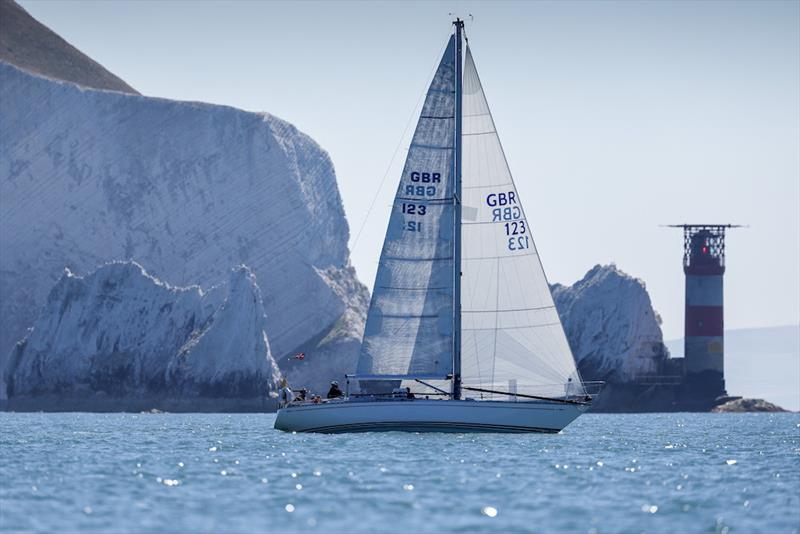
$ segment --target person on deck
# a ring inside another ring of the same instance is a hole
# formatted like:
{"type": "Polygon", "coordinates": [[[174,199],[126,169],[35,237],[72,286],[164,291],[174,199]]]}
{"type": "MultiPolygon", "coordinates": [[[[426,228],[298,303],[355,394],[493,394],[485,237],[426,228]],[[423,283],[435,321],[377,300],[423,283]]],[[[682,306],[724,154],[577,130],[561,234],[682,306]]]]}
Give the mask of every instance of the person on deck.
{"type": "Polygon", "coordinates": [[[327,394],[327,398],[330,399],[338,398],[343,396],[343,393],[340,388],[337,381],[332,381],[330,388],[327,394]]]}
{"type": "Polygon", "coordinates": [[[294,399],[294,395],[292,391],[289,387],[287,382],[285,378],[282,378],[280,385],[280,392],[279,396],[280,402],[280,407],[284,407],[291,403],[294,399]]]}

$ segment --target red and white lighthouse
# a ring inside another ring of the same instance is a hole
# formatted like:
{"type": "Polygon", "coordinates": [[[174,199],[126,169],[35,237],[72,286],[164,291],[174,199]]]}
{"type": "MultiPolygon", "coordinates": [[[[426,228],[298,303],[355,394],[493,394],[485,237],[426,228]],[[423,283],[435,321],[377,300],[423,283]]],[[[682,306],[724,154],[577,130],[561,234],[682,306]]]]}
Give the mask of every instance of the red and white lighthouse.
{"type": "Polygon", "coordinates": [[[684,228],[684,253],[683,264],[686,281],[685,292],[685,334],[684,363],[685,383],[694,396],[711,399],[726,395],[724,375],[724,336],[723,277],[725,270],[725,230],[738,225],[685,224],[672,226],[684,228]]]}

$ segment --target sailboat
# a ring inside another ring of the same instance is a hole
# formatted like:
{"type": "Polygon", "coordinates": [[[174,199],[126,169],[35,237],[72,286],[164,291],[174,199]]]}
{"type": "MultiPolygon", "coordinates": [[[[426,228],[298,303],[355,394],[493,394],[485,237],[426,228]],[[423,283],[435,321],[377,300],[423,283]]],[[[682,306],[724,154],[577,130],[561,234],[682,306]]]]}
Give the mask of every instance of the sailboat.
{"type": "Polygon", "coordinates": [[[302,432],[408,431],[491,432],[559,432],[591,406],[592,398],[580,377],[557,312],[517,189],[510,172],[464,31],[464,22],[458,18],[424,100],[394,201],[370,303],[357,372],[347,376],[346,394],[334,400],[289,403],[277,411],[275,429],[302,432]]]}

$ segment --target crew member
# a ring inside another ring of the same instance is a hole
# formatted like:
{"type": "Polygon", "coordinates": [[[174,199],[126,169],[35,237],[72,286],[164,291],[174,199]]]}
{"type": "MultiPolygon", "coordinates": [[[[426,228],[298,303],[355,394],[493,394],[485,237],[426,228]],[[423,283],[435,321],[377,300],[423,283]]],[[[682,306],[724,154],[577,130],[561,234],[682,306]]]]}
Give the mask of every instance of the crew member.
{"type": "Polygon", "coordinates": [[[343,396],[343,393],[340,388],[337,381],[332,381],[329,391],[327,394],[327,398],[330,399],[338,398],[343,396]]]}
{"type": "Polygon", "coordinates": [[[288,386],[288,384],[285,378],[282,378],[280,385],[280,393],[279,397],[280,401],[280,407],[282,408],[290,404],[294,399],[294,394],[288,386]]]}

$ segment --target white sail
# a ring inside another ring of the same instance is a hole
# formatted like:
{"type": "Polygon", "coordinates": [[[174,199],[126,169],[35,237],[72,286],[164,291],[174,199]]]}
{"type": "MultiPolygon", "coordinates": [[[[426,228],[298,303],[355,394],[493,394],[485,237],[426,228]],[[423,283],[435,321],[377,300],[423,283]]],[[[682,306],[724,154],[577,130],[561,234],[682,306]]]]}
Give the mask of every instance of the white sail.
{"type": "Polygon", "coordinates": [[[409,151],[395,199],[375,281],[357,371],[358,375],[443,378],[452,372],[454,269],[454,231],[453,186],[455,131],[455,38],[451,37],[427,94],[409,151]]]}
{"type": "Polygon", "coordinates": [[[582,386],[531,233],[532,229],[523,211],[470,51],[467,46],[463,78],[462,189],[462,257],[461,302],[462,324],[462,378],[464,386],[549,396],[563,396],[568,383],[571,394],[580,393],[582,386]]]}

